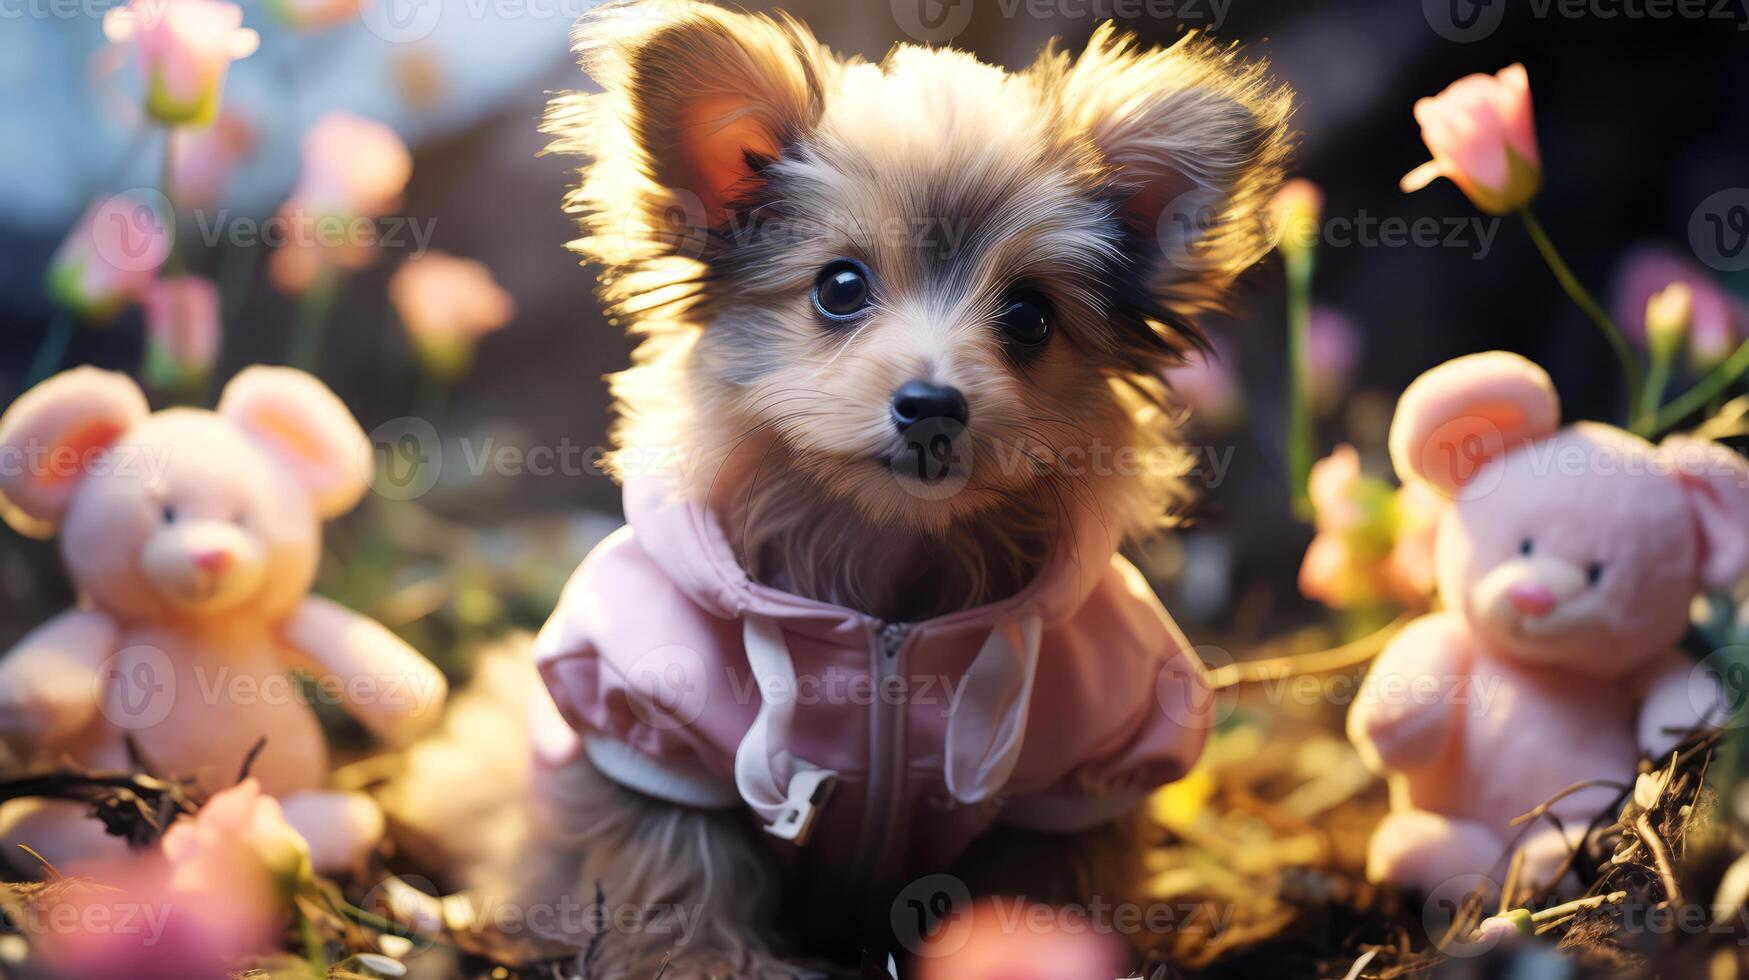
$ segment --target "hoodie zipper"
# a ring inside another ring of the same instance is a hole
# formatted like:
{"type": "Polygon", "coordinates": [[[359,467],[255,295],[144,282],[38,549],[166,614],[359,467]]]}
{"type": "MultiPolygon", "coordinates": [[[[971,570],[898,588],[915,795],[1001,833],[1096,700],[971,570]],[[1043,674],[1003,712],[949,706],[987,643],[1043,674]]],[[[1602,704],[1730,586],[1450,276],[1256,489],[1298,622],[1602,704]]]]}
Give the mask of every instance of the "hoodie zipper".
{"type": "Polygon", "coordinates": [[[875,877],[882,871],[892,829],[901,800],[902,780],[903,698],[896,704],[886,695],[893,678],[900,676],[901,654],[914,624],[874,622],[870,625],[875,641],[871,646],[875,684],[871,715],[869,777],[867,784],[862,839],[862,873],[858,880],[868,887],[876,887],[875,877]]]}

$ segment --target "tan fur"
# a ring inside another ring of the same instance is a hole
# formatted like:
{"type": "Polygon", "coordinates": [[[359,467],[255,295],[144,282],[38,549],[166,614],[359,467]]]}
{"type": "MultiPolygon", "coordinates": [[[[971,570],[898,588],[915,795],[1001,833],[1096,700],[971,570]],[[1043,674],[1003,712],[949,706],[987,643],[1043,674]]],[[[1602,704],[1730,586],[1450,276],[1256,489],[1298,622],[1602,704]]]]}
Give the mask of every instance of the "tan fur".
{"type": "Polygon", "coordinates": [[[1158,373],[1198,340],[1191,318],[1220,304],[1232,279],[1269,245],[1257,212],[1281,174],[1288,95],[1231,52],[1193,36],[1168,49],[1141,52],[1106,25],[1079,58],[1048,50],[1031,69],[1012,75],[958,52],[900,45],[878,65],[836,59],[796,23],[677,1],[606,5],[578,25],[578,51],[603,92],[559,97],[547,122],[557,150],[589,158],[570,203],[585,231],[573,247],[603,267],[604,296],[628,327],[646,336],[633,368],[612,379],[623,415],[610,463],[621,477],[662,465],[717,506],[755,575],[775,585],[912,619],[996,598],[1024,583],[1067,507],[1081,500],[1121,535],[1144,534],[1167,524],[1184,498],[1158,373]],[[914,376],[960,387],[972,407],[970,480],[942,500],[906,493],[880,461],[905,449],[887,416],[893,389],[914,376]],[[1020,281],[1040,286],[1057,307],[1057,336],[1037,361],[1017,366],[990,325],[1003,290],[1020,281]],[[820,268],[842,255],[862,259],[878,278],[877,311],[853,330],[823,329],[809,298],[820,268]],[[892,595],[891,576],[946,555],[957,565],[922,601],[892,595]],[[730,132],[748,163],[726,200],[710,140],[730,132]],[[831,551],[850,572],[822,576],[817,558],[831,551]],[[1097,462],[1122,449],[1143,463],[1124,467],[1097,462]]]}

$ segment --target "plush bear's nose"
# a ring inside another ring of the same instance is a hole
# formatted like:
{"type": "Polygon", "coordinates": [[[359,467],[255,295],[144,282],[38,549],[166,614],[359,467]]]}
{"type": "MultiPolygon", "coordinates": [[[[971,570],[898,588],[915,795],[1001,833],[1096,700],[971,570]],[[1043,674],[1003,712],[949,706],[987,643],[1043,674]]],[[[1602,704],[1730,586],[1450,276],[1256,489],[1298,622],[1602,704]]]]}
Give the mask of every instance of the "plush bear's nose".
{"type": "Polygon", "coordinates": [[[1541,616],[1553,609],[1557,602],[1556,597],[1552,590],[1546,586],[1535,583],[1516,583],[1508,591],[1508,599],[1521,614],[1533,616],[1541,616]]]}
{"type": "Polygon", "coordinates": [[[221,550],[208,550],[196,553],[193,557],[193,561],[197,568],[208,574],[215,575],[224,573],[230,566],[233,558],[229,552],[221,550]]]}
{"type": "Polygon", "coordinates": [[[923,420],[940,418],[951,419],[963,427],[969,421],[969,406],[963,394],[957,388],[918,379],[906,382],[895,391],[892,402],[891,413],[895,425],[903,429],[923,420]]]}

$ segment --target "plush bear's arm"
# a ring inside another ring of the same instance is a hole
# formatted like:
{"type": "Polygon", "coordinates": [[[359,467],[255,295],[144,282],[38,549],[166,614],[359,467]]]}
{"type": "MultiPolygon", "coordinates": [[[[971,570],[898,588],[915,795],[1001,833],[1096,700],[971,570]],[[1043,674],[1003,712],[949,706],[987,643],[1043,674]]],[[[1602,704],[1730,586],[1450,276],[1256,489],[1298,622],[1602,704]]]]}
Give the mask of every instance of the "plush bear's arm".
{"type": "Polygon", "coordinates": [[[1721,724],[1729,717],[1723,692],[1713,675],[1686,657],[1678,654],[1666,668],[1652,680],[1641,706],[1637,726],[1638,746],[1653,762],[1667,762],[1669,753],[1686,733],[1702,723],[1721,724]]]}
{"type": "Polygon", "coordinates": [[[120,631],[106,615],[95,611],[74,610],[65,612],[28,634],[0,662],[0,738],[11,744],[28,742],[39,747],[55,747],[89,724],[97,715],[96,675],[105,660],[116,651],[120,631]]]}
{"type": "Polygon", "coordinates": [[[1452,696],[1458,686],[1467,685],[1472,661],[1470,632],[1461,619],[1449,613],[1437,613],[1414,620],[1389,643],[1368,674],[1348,718],[1347,733],[1369,768],[1378,773],[1408,770],[1438,762],[1456,728],[1457,704],[1452,696]]]}
{"type": "Polygon", "coordinates": [[[381,624],[329,600],[311,596],[284,622],[281,637],[293,652],[330,677],[317,678],[319,683],[332,683],[346,694],[344,708],[376,736],[395,743],[414,738],[438,720],[448,689],[443,675],[427,660],[381,624]]]}

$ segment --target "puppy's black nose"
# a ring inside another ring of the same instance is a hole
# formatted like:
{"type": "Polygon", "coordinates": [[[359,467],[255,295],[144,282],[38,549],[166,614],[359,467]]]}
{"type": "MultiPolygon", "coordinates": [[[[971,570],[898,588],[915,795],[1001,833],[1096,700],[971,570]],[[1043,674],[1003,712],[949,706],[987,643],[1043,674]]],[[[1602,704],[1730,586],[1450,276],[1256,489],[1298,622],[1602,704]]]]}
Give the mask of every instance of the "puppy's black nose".
{"type": "Polygon", "coordinates": [[[963,426],[969,421],[969,407],[964,395],[956,388],[918,379],[905,382],[894,393],[891,412],[895,424],[902,429],[924,420],[942,418],[951,419],[963,426]]]}

